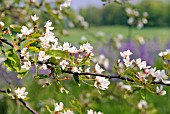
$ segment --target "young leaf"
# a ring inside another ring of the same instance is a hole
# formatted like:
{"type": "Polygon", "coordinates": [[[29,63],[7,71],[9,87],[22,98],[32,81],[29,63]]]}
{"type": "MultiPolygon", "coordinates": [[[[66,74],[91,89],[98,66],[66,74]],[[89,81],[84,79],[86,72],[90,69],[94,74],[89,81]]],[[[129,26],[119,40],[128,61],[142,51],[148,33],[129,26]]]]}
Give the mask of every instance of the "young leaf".
{"type": "Polygon", "coordinates": [[[50,50],[46,51],[46,54],[51,56],[52,57],[60,57],[65,59],[69,59],[69,57],[67,53],[67,52],[59,50],[50,50]]]}
{"type": "Polygon", "coordinates": [[[10,29],[11,27],[12,31],[16,32],[20,32],[21,28],[21,26],[13,24],[11,26],[10,24],[10,29]]]}
{"type": "Polygon", "coordinates": [[[79,114],[82,114],[82,111],[81,106],[78,100],[76,99],[75,99],[71,101],[71,104],[78,110],[79,114]]]}
{"type": "Polygon", "coordinates": [[[35,76],[35,79],[41,79],[48,78],[48,75],[42,74],[38,74],[40,75],[35,76]]]}
{"type": "Polygon", "coordinates": [[[77,82],[78,86],[80,86],[80,82],[79,77],[77,74],[73,74],[73,77],[76,82],[77,82]]]}
{"type": "Polygon", "coordinates": [[[4,65],[10,70],[17,71],[15,72],[20,72],[21,68],[20,60],[18,56],[14,50],[12,49],[11,49],[7,51],[8,55],[8,58],[4,61],[4,65]]]}

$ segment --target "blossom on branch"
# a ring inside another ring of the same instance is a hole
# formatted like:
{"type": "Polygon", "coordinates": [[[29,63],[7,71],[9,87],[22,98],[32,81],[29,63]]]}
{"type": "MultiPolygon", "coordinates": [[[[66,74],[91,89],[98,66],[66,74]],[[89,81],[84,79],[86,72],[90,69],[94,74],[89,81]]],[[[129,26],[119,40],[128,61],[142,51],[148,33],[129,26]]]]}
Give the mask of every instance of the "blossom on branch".
{"type": "Polygon", "coordinates": [[[160,96],[166,95],[166,91],[164,89],[163,91],[163,86],[161,84],[160,89],[157,85],[156,89],[156,93],[159,95],[162,95],[160,96]]]}
{"type": "Polygon", "coordinates": [[[126,58],[133,54],[130,50],[126,50],[128,51],[120,52],[120,55],[124,58],[126,58]]]}
{"type": "Polygon", "coordinates": [[[95,87],[101,89],[101,90],[105,90],[109,88],[108,87],[110,83],[111,82],[107,81],[109,80],[104,77],[102,77],[96,76],[96,79],[94,80],[96,80],[94,84],[95,87]]]}
{"type": "Polygon", "coordinates": [[[55,106],[54,112],[55,110],[55,112],[59,112],[59,111],[63,110],[64,106],[63,102],[58,103],[60,104],[56,103],[55,106]]]}
{"type": "Polygon", "coordinates": [[[29,70],[31,67],[31,62],[28,60],[22,63],[24,64],[20,67],[22,68],[26,68],[24,69],[29,70]]]}
{"type": "Polygon", "coordinates": [[[104,71],[98,64],[98,62],[95,66],[95,70],[97,74],[98,73],[100,74],[104,71]]]}
{"type": "Polygon", "coordinates": [[[25,26],[22,26],[21,33],[24,35],[29,35],[33,33],[35,31],[33,29],[29,29],[25,26]]]}
{"type": "Polygon", "coordinates": [[[40,61],[47,60],[52,57],[48,55],[45,55],[45,51],[40,51],[39,53],[38,60],[40,61]]]}
{"type": "Polygon", "coordinates": [[[65,61],[67,60],[62,60],[60,63],[61,66],[63,70],[65,69],[68,64],[69,66],[69,62],[65,61]]]}
{"type": "Polygon", "coordinates": [[[40,18],[36,16],[36,13],[33,17],[32,15],[31,17],[34,22],[38,20],[40,18]]]}
{"type": "Polygon", "coordinates": [[[25,92],[26,88],[24,87],[20,88],[19,88],[15,90],[14,91],[18,99],[19,97],[19,99],[22,98],[20,99],[25,99],[28,93],[29,92],[25,92]]]}

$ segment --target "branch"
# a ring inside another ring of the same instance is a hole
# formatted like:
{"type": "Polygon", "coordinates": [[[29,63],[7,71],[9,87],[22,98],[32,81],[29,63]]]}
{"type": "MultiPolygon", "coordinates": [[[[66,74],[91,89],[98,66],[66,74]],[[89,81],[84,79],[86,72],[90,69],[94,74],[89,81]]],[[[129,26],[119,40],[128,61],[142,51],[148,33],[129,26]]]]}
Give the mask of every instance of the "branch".
{"type": "Polygon", "coordinates": [[[1,40],[2,42],[7,44],[8,45],[12,47],[14,47],[14,45],[10,42],[7,40],[3,38],[0,38],[0,42],[1,40]]]}
{"type": "MultiPolygon", "coordinates": [[[[82,72],[80,73],[68,71],[63,71],[66,73],[78,75],[86,75],[97,76],[104,77],[110,79],[115,79],[116,78],[117,79],[126,80],[130,82],[136,82],[132,79],[127,77],[125,77],[118,75],[110,75],[100,74],[92,73],[82,72]]],[[[170,84],[166,84],[162,82],[156,82],[152,81],[151,84],[159,84],[163,85],[170,86],[170,84]]]]}
{"type": "Polygon", "coordinates": [[[25,107],[31,112],[34,114],[38,114],[38,112],[37,112],[33,109],[25,102],[21,99],[18,99],[24,106],[25,107]]]}
{"type": "MultiPolygon", "coordinates": [[[[34,114],[38,114],[38,112],[37,112],[32,108],[27,104],[29,103],[27,103],[21,99],[18,99],[18,101],[20,101],[23,105],[25,107],[31,112],[34,114]]],[[[6,93],[6,90],[2,89],[0,89],[1,94],[2,93],[6,93]]]]}
{"type": "Polygon", "coordinates": [[[2,89],[0,89],[1,94],[2,93],[6,93],[6,90],[2,89]]]}

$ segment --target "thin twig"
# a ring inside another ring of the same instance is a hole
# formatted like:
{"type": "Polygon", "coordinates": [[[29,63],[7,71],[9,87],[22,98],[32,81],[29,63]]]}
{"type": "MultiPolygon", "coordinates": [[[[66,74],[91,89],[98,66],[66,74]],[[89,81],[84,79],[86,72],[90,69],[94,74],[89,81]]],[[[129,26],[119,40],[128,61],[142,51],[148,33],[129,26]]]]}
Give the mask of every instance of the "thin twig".
{"type": "Polygon", "coordinates": [[[21,99],[18,99],[24,106],[25,107],[31,112],[34,114],[38,114],[38,112],[37,112],[33,109],[25,102],[21,99]]]}
{"type": "MultiPolygon", "coordinates": [[[[92,73],[82,72],[80,73],[68,71],[63,71],[66,73],[78,75],[86,75],[97,76],[104,77],[110,79],[115,79],[116,78],[117,79],[126,80],[130,82],[136,82],[134,80],[130,78],[117,75],[110,75],[100,74],[92,73]]],[[[151,84],[159,84],[163,85],[170,86],[170,84],[166,84],[162,82],[151,82],[151,84]]]]}
{"type": "MultiPolygon", "coordinates": [[[[23,105],[25,107],[31,112],[34,114],[38,114],[38,112],[37,112],[32,108],[28,105],[29,104],[21,99],[18,99],[18,101],[20,101],[23,105]]],[[[0,92],[3,93],[7,93],[5,89],[0,89],[0,92]]]]}
{"type": "Polygon", "coordinates": [[[14,45],[10,42],[7,40],[3,38],[0,38],[0,42],[1,41],[12,47],[14,47],[14,45]]]}

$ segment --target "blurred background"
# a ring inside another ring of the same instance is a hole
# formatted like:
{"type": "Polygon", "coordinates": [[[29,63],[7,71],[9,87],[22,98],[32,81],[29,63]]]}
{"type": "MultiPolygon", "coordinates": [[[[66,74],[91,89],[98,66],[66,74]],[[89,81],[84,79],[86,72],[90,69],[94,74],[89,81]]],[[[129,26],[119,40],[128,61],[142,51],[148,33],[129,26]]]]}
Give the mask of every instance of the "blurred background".
{"type": "MultiPolygon", "coordinates": [[[[26,0],[18,0],[14,5],[11,1],[15,2],[15,0],[0,0],[0,20],[4,22],[7,26],[11,24],[17,24],[22,25],[28,22],[26,25],[31,27],[30,16],[36,13],[40,18],[39,23],[41,27],[48,20],[52,20],[56,35],[59,39],[60,42],[69,42],[73,45],[78,46],[84,42],[90,42],[94,47],[95,58],[92,62],[97,62],[105,69],[107,74],[114,74],[114,61],[120,57],[119,52],[129,49],[134,53],[133,58],[137,58],[139,57],[143,60],[147,61],[148,65],[156,66],[158,69],[162,69],[162,61],[160,57],[158,57],[158,53],[167,49],[170,49],[170,0],[129,0],[128,5],[125,7],[124,5],[117,3],[109,3],[98,0],[72,0],[71,4],[71,8],[65,9],[63,10],[62,14],[58,13],[55,4],[57,0],[46,0],[46,4],[34,9],[35,5],[25,5],[26,0]],[[142,15],[143,11],[148,13],[147,19],[147,23],[139,27],[135,23],[131,24],[128,21],[131,16],[127,15],[126,8],[127,7],[137,10],[140,15],[134,18],[137,19],[142,15]],[[21,11],[15,8],[18,4],[19,7],[24,7],[24,10],[21,11]]],[[[170,114],[170,88],[166,86],[167,94],[164,96],[160,96],[144,91],[134,92],[132,93],[126,90],[121,90],[116,84],[121,80],[113,80],[108,90],[102,91],[100,95],[97,89],[92,88],[85,84],[83,84],[79,87],[72,81],[63,81],[62,83],[67,90],[70,91],[70,94],[59,94],[57,85],[51,80],[33,80],[34,69],[31,70],[29,75],[25,77],[23,81],[17,79],[15,73],[7,71],[1,63],[0,82],[0,88],[9,88],[8,81],[9,80],[13,82],[15,87],[22,86],[26,86],[29,93],[28,97],[30,97],[29,101],[31,106],[33,107],[42,114],[49,114],[46,110],[46,105],[49,105],[51,109],[54,109],[54,102],[58,102],[62,101],[68,107],[72,107],[72,103],[68,102],[77,99],[82,107],[83,114],[87,113],[88,108],[103,112],[105,114],[112,114],[116,113],[125,114],[139,114],[137,113],[146,114],[170,114]],[[142,113],[140,109],[138,109],[137,105],[141,98],[145,98],[148,103],[148,108],[142,113]],[[47,82],[53,83],[53,85],[42,88],[42,85],[47,82]]],[[[12,100],[7,96],[0,94],[0,114],[17,114],[17,103],[13,100],[12,100]]],[[[20,110],[26,114],[31,114],[24,107],[20,106],[20,110]]],[[[41,0],[37,0],[40,4],[41,0]]],[[[1,61],[3,64],[3,57],[1,61]]]]}

